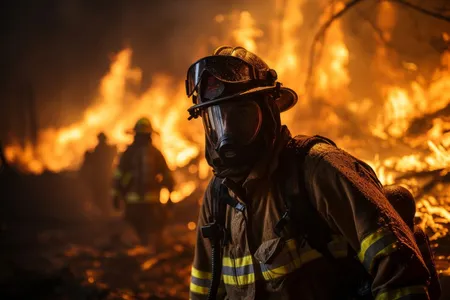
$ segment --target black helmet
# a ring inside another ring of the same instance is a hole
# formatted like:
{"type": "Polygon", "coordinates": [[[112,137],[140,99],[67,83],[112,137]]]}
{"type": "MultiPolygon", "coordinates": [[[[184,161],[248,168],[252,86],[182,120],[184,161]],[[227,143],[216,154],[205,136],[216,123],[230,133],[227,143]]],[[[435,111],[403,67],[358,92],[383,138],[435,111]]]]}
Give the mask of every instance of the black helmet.
{"type": "Polygon", "coordinates": [[[297,103],[298,97],[296,93],[291,89],[281,86],[281,83],[277,82],[277,75],[276,71],[272,69],[258,56],[242,47],[237,47],[223,46],[216,49],[212,56],[205,57],[192,64],[188,70],[186,81],[186,92],[188,97],[193,96],[194,105],[188,110],[191,116],[189,119],[198,117],[202,109],[225,101],[229,101],[250,94],[264,92],[270,92],[275,96],[274,98],[280,112],[286,111],[292,107],[297,103]],[[199,90],[201,83],[205,78],[205,73],[208,73],[223,83],[218,85],[214,81],[205,89],[199,90]]]}
{"type": "Polygon", "coordinates": [[[186,92],[189,97],[193,97],[194,104],[189,110],[190,118],[196,118],[201,115],[206,135],[206,156],[209,164],[214,168],[216,175],[225,169],[242,172],[246,172],[257,159],[264,149],[268,149],[272,147],[280,128],[280,112],[287,110],[297,103],[297,94],[292,90],[281,86],[277,79],[277,74],[261,58],[241,47],[232,47],[224,46],[215,50],[212,56],[205,57],[196,62],[188,69],[186,83],[186,92]]]}

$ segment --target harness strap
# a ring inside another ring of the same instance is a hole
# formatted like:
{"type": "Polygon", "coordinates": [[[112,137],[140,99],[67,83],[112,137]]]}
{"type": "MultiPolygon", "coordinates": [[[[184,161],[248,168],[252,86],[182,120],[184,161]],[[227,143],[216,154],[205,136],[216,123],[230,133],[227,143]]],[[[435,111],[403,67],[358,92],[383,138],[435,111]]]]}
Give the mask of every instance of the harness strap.
{"type": "Polygon", "coordinates": [[[229,196],[227,187],[222,184],[216,176],[212,181],[213,195],[211,203],[212,214],[209,218],[209,223],[201,228],[203,238],[209,238],[211,245],[211,266],[212,276],[207,299],[212,300],[216,299],[217,294],[221,279],[223,247],[228,243],[228,233],[225,226],[226,212],[228,203],[233,203],[229,200],[233,198],[229,196]]]}
{"type": "Polygon", "coordinates": [[[331,232],[327,223],[313,206],[309,199],[300,199],[302,195],[307,196],[304,174],[304,161],[307,154],[312,147],[319,143],[326,143],[336,145],[330,140],[320,136],[297,136],[288,143],[285,155],[283,155],[284,161],[284,167],[280,175],[280,191],[285,202],[285,213],[276,225],[274,229],[276,234],[280,236],[283,229],[293,218],[295,221],[291,222],[295,237],[300,237],[306,240],[310,246],[318,251],[328,260],[332,261],[336,260],[328,248],[328,244],[332,239],[331,232]]]}

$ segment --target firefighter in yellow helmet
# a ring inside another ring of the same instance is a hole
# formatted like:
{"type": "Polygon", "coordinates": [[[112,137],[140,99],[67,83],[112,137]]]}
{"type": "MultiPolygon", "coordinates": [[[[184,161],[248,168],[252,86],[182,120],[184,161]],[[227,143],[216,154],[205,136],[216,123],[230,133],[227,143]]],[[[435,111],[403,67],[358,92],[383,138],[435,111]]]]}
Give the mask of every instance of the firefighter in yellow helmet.
{"type": "Polygon", "coordinates": [[[194,105],[188,110],[191,118],[201,117],[205,131],[206,158],[214,173],[206,192],[200,211],[195,253],[191,275],[190,300],[209,299],[275,299],[279,300],[300,299],[322,300],[331,299],[429,299],[428,289],[430,275],[412,232],[389,202],[376,175],[368,165],[339,148],[328,138],[316,136],[300,136],[292,137],[287,127],[281,124],[280,113],[293,107],[297,101],[297,94],[277,81],[277,73],[255,54],[241,47],[224,46],[217,49],[212,55],[200,59],[188,69],[186,81],[187,96],[192,98],[194,105]]]}
{"type": "Polygon", "coordinates": [[[166,210],[164,206],[160,201],[160,192],[163,187],[167,188],[171,192],[174,186],[174,181],[165,159],[162,154],[152,143],[152,134],[155,133],[148,118],[141,118],[136,123],[134,129],[127,132],[134,134],[134,141],[121,156],[118,166],[114,174],[114,180],[112,193],[114,205],[119,210],[121,201],[125,201],[125,219],[134,228],[140,239],[142,244],[146,246],[152,246],[158,248],[161,241],[161,235],[165,226],[166,216],[166,210]]]}

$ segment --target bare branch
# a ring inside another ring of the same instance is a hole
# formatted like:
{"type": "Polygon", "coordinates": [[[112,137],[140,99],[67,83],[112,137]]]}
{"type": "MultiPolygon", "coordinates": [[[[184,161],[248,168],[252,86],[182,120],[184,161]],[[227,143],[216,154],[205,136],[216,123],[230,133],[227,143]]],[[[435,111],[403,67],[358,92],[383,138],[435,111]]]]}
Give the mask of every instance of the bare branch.
{"type": "Polygon", "coordinates": [[[426,15],[431,16],[437,19],[444,20],[442,21],[450,22],[450,17],[448,16],[443,15],[440,13],[434,12],[421,7],[415,5],[409,2],[402,0],[383,0],[385,1],[397,3],[407,7],[414,10],[422,13],[426,15]]]}
{"type": "Polygon", "coordinates": [[[331,16],[329,20],[320,27],[318,31],[314,37],[310,51],[309,64],[307,73],[307,77],[305,85],[306,93],[307,94],[310,87],[313,75],[314,66],[316,58],[316,53],[318,44],[320,48],[318,51],[319,56],[320,56],[325,36],[327,30],[334,22],[336,20],[346,13],[351,8],[364,0],[352,0],[345,5],[343,9],[331,16]]]}
{"type": "Polygon", "coordinates": [[[369,24],[372,29],[380,40],[385,46],[391,46],[390,42],[387,40],[385,38],[382,30],[379,28],[377,26],[365,13],[358,9],[355,9],[355,11],[357,11],[360,17],[369,24]]]}
{"type": "MultiPolygon", "coordinates": [[[[331,16],[329,20],[320,27],[318,31],[314,37],[310,50],[309,59],[309,65],[307,71],[307,75],[305,85],[305,92],[307,96],[314,84],[314,80],[313,79],[315,63],[317,59],[320,59],[323,47],[323,42],[325,38],[326,32],[333,23],[335,21],[342,16],[347,12],[353,7],[364,0],[352,0],[346,4],[342,10],[331,16]]],[[[380,0],[380,1],[385,1],[397,3],[424,14],[445,21],[450,22],[450,17],[425,9],[403,0],[380,0]]],[[[382,39],[382,33],[378,32],[378,34],[382,39]]],[[[373,27],[375,31],[377,29],[373,27]]]]}

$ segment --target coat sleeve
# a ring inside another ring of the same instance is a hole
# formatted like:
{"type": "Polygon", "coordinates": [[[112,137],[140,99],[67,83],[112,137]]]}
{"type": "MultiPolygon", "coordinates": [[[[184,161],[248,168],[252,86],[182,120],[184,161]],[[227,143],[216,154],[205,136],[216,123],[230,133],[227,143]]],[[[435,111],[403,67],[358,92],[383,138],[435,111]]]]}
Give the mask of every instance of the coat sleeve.
{"type": "Polygon", "coordinates": [[[304,167],[306,188],[313,203],[321,214],[327,221],[332,229],[342,234],[358,255],[357,256],[368,272],[373,276],[372,293],[376,299],[429,299],[428,292],[429,274],[419,250],[414,240],[413,234],[384,196],[380,185],[369,167],[342,150],[331,145],[315,145],[306,158],[304,167]]]}
{"type": "MultiPolygon", "coordinates": [[[[203,300],[207,298],[212,276],[211,267],[211,247],[209,241],[203,238],[200,229],[208,223],[209,216],[211,216],[211,185],[213,181],[211,180],[206,190],[199,214],[197,226],[195,251],[193,264],[191,271],[190,296],[190,300],[203,300]]],[[[225,298],[225,294],[223,286],[223,282],[222,281],[219,290],[217,300],[223,299],[225,298]]]]}

